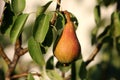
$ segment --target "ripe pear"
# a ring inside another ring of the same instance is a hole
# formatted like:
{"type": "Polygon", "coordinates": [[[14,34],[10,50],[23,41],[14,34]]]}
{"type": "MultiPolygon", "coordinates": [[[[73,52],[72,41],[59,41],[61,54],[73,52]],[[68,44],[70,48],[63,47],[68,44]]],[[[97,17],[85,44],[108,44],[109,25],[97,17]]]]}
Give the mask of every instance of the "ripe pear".
{"type": "Polygon", "coordinates": [[[66,11],[64,11],[64,13],[66,17],[67,22],[64,27],[63,31],[59,40],[57,44],[56,45],[55,50],[54,48],[54,53],[55,57],[59,60],[58,61],[65,64],[70,63],[74,61],[80,57],[81,52],[81,48],[80,44],[76,35],[75,28],[74,24],[73,23],[70,18],[70,13],[66,11]]]}

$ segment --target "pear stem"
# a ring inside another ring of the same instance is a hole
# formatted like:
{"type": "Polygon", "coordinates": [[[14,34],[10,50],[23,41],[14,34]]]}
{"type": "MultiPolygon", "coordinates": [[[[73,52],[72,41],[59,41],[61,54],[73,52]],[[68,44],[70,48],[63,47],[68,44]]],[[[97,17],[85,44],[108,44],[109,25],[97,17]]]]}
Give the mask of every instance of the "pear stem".
{"type": "Polygon", "coordinates": [[[67,22],[71,22],[70,14],[67,10],[65,12],[64,10],[65,17],[66,15],[67,22]]]}

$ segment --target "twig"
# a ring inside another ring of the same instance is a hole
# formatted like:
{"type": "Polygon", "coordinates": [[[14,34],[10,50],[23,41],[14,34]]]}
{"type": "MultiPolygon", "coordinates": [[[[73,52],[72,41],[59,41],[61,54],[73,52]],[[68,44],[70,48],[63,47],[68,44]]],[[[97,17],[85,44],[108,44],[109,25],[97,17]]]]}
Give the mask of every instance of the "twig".
{"type": "Polygon", "coordinates": [[[13,72],[19,59],[19,55],[18,57],[15,53],[14,58],[11,64],[9,65],[8,66],[8,71],[7,71],[5,80],[11,80],[11,75],[13,72]]]}
{"type": "Polygon", "coordinates": [[[60,11],[60,8],[61,0],[57,0],[57,2],[56,11],[60,11]]]}
{"type": "Polygon", "coordinates": [[[54,25],[57,17],[56,14],[56,12],[55,12],[50,22],[52,26],[53,25],[54,25]]]}
{"type": "Polygon", "coordinates": [[[15,51],[14,55],[13,60],[11,63],[11,64],[8,65],[8,71],[7,71],[5,80],[10,80],[11,79],[11,75],[13,72],[19,59],[19,56],[17,55],[19,52],[21,48],[21,42],[20,41],[22,40],[18,39],[15,44],[15,51]]]}
{"type": "Polygon", "coordinates": [[[14,55],[13,60],[8,66],[8,71],[7,71],[5,80],[10,80],[11,79],[11,75],[14,71],[20,57],[21,56],[27,52],[29,50],[26,48],[24,49],[21,47],[22,43],[21,35],[17,41],[16,40],[15,47],[15,51],[14,55]]]}
{"type": "MultiPolygon", "coordinates": [[[[52,19],[51,20],[51,25],[54,25],[57,17],[56,12],[55,12],[52,19]]],[[[61,0],[57,0],[56,11],[60,11],[60,6],[61,0]]]]}
{"type": "MultiPolygon", "coordinates": [[[[20,77],[24,77],[28,76],[29,73],[25,72],[27,73],[23,73],[12,76],[11,79],[20,78],[20,77]]],[[[39,73],[31,73],[32,75],[41,76],[41,74],[39,73]]]]}
{"type": "Polygon", "coordinates": [[[28,52],[28,48],[23,48],[25,49],[21,49],[18,55],[18,56],[22,56],[23,55],[27,52],[28,52]]]}
{"type": "Polygon", "coordinates": [[[12,62],[11,61],[7,56],[4,51],[1,45],[0,46],[0,54],[4,60],[5,60],[8,65],[12,62]]]}
{"type": "Polygon", "coordinates": [[[92,61],[93,61],[95,57],[101,48],[102,47],[102,43],[98,43],[100,44],[97,44],[94,50],[88,58],[86,62],[85,61],[86,65],[86,66],[92,61]]]}

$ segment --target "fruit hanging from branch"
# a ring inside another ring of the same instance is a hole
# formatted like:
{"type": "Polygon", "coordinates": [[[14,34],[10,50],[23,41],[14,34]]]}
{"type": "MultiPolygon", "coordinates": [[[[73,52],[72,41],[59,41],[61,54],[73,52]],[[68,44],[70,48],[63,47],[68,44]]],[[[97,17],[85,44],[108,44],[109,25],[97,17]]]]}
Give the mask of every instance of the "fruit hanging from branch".
{"type": "Polygon", "coordinates": [[[59,39],[59,40],[56,45],[53,52],[55,56],[58,60],[60,62],[66,64],[66,63],[70,63],[78,59],[81,55],[81,47],[76,34],[75,29],[74,23],[71,21],[70,14],[68,11],[64,11],[65,16],[67,21],[63,29],[63,31],[59,39]]]}

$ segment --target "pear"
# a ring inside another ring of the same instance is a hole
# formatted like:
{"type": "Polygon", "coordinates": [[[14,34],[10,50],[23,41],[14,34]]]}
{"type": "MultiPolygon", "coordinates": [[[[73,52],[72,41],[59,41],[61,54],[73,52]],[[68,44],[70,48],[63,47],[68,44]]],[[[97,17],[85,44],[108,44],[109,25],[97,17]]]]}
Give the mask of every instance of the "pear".
{"type": "Polygon", "coordinates": [[[66,17],[67,22],[66,23],[64,27],[63,31],[59,40],[58,43],[57,43],[53,53],[54,53],[55,57],[57,58],[59,62],[64,63],[70,63],[76,60],[80,57],[81,52],[81,48],[80,44],[76,35],[75,28],[75,27],[73,23],[70,18],[70,13],[68,11],[64,11],[64,13],[66,17]]]}

